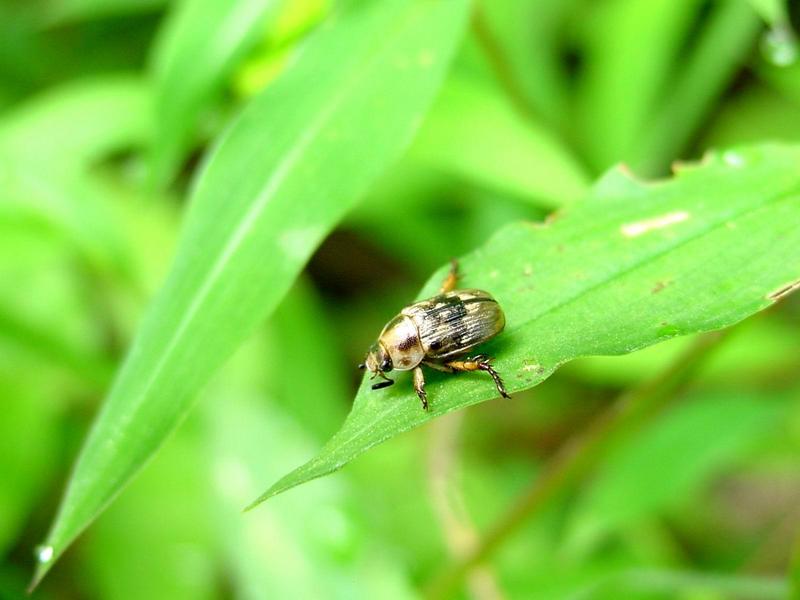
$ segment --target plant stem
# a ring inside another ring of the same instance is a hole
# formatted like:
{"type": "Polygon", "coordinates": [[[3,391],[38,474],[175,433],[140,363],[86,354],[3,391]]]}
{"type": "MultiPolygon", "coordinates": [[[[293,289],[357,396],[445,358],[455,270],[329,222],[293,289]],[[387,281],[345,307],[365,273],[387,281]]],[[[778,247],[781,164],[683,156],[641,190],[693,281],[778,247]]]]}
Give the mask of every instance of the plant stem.
{"type": "Polygon", "coordinates": [[[473,32],[501,86],[516,109],[524,116],[542,122],[540,117],[529,101],[523,88],[518,82],[509,62],[501,45],[496,38],[490,24],[487,19],[481,3],[476,3],[473,9],[471,27],[473,32]]]}
{"type": "Polygon", "coordinates": [[[543,510],[553,498],[582,477],[598,463],[606,446],[623,432],[637,425],[647,416],[666,403],[694,374],[704,359],[721,342],[723,335],[720,331],[697,337],[692,345],[662,373],[632,390],[622,394],[612,407],[598,417],[583,433],[567,442],[559,451],[545,470],[495,523],[473,550],[443,569],[426,587],[425,596],[430,599],[446,598],[471,569],[485,560],[507,540],[524,522],[543,510]]]}

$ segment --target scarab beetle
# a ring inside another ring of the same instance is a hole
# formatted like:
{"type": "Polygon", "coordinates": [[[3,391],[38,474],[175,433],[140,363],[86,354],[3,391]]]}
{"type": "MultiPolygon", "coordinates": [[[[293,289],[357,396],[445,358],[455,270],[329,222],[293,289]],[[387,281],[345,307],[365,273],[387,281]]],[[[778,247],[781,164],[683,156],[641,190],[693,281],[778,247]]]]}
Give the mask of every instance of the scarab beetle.
{"type": "Polygon", "coordinates": [[[386,324],[376,341],[369,349],[364,362],[358,368],[370,370],[373,380],[377,375],[384,380],[373,385],[372,389],[384,388],[395,383],[385,375],[392,370],[406,371],[413,370],[414,388],[422,403],[423,409],[428,410],[428,404],[422,365],[449,373],[482,370],[491,376],[498,391],[503,397],[510,398],[500,376],[491,365],[492,358],[485,355],[464,357],[470,350],[500,333],[505,325],[505,316],[497,301],[487,292],[476,289],[456,289],[458,267],[456,261],[452,261],[451,269],[444,281],[438,295],[408,306],[386,324]]]}

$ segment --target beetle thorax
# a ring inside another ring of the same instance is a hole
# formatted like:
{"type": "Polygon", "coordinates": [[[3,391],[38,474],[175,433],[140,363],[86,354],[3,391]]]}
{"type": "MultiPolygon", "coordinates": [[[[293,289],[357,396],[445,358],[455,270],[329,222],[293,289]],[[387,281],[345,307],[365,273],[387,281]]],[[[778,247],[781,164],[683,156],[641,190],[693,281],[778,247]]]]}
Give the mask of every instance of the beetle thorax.
{"type": "Polygon", "coordinates": [[[409,370],[414,368],[423,360],[425,353],[422,345],[417,327],[410,317],[403,315],[399,315],[388,323],[381,333],[379,340],[380,344],[384,347],[390,356],[395,370],[409,370]]]}

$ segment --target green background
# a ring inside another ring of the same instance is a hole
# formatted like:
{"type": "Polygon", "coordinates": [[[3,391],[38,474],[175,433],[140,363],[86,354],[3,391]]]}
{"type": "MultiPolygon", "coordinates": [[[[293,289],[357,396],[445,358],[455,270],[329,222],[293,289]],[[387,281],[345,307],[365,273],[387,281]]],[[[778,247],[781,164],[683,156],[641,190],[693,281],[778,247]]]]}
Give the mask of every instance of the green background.
{"type": "Polygon", "coordinates": [[[0,598],[23,598],[39,558],[37,598],[549,598],[718,599],[800,597],[800,457],[800,300],[784,291],[800,279],[800,58],[794,36],[800,13],[792,3],[760,0],[7,0],[0,2],[0,598]],[[488,347],[514,398],[499,401],[483,375],[429,376],[430,415],[422,412],[406,374],[384,392],[370,392],[356,366],[384,323],[406,303],[432,293],[453,256],[460,257],[464,284],[493,292],[510,318],[507,331],[488,347]],[[344,470],[280,494],[243,514],[254,500],[338,469],[344,470]]]}

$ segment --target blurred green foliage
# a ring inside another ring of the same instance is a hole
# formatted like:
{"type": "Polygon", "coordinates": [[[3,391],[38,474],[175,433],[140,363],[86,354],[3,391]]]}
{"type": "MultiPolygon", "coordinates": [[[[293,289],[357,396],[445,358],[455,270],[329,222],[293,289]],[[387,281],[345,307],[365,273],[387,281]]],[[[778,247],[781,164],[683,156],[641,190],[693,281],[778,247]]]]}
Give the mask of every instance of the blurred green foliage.
{"type": "MultiPolygon", "coordinates": [[[[271,482],[314,455],[343,422],[358,386],[357,362],[382,326],[449,257],[471,252],[509,222],[542,220],[555,209],[579,202],[607,169],[623,161],[641,178],[667,177],[674,162],[700,159],[709,148],[769,141],[800,143],[800,62],[794,36],[800,10],[779,0],[474,0],[468,27],[429,16],[452,0],[410,0],[393,4],[431,20],[409,21],[442,48],[459,43],[452,62],[435,63],[446,77],[397,77],[387,69],[404,65],[391,36],[369,70],[353,67],[383,30],[337,37],[336,27],[378,0],[2,0],[0,12],[0,598],[22,598],[35,564],[34,548],[46,537],[79,450],[177,250],[188,266],[207,267],[216,226],[251,198],[241,187],[266,180],[306,121],[331,109],[325,95],[340,73],[358,73],[360,84],[338,113],[341,139],[331,129],[264,230],[270,235],[307,214],[331,214],[326,227],[294,243],[296,268],[253,282],[255,313],[275,308],[265,323],[219,304],[218,329],[255,330],[200,395],[196,405],[140,473],[54,567],[33,595],[43,598],[405,598],[448,588],[456,598],[782,598],[799,595],[800,305],[793,295],[730,330],[655,405],[613,431],[577,474],[555,488],[554,500],[527,512],[484,560],[449,587],[431,585],[470,555],[536,482],[544,481],[593,422],[618,413],[618,399],[653,395],[648,386],[676,368],[698,340],[685,336],[621,357],[587,357],[566,365],[540,386],[433,421],[363,455],[339,474],[290,491],[243,515],[240,510],[271,482]],[[204,226],[178,234],[196,200],[207,207],[204,226]],[[214,168],[232,174],[240,166],[241,181],[213,176],[214,168]],[[285,119],[276,107],[296,108],[297,120],[285,119]]],[[[202,384],[214,370],[191,357],[221,351],[218,341],[199,336],[173,376],[202,384]]],[[[251,253],[252,273],[271,273],[271,252],[251,253]]],[[[402,43],[424,67],[435,57],[418,51],[416,34],[402,43]]],[[[416,410],[417,401],[405,380],[395,387],[416,410]]],[[[460,377],[454,389],[483,383],[460,377]]],[[[178,282],[176,296],[195,297],[178,282]]]]}

